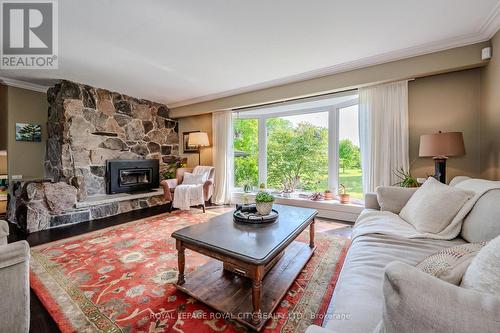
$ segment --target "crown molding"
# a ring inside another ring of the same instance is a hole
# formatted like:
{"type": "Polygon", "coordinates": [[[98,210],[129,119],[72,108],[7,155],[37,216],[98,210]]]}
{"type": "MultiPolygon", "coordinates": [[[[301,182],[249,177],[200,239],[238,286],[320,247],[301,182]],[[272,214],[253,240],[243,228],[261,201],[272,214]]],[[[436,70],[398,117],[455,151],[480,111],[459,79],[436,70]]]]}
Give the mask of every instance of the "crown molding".
{"type": "Polygon", "coordinates": [[[190,99],[169,104],[169,108],[175,108],[240,94],[283,85],[317,78],[363,68],[414,57],[450,49],[469,45],[486,41],[490,39],[490,31],[493,30],[492,26],[496,19],[491,21],[491,25],[486,26],[482,33],[474,33],[439,41],[399,50],[389,52],[335,65],[290,76],[257,84],[213,94],[206,95],[190,99]]]}
{"type": "Polygon", "coordinates": [[[39,85],[41,84],[36,84],[28,82],[4,77],[0,77],[0,82],[8,86],[10,86],[24,89],[39,92],[46,93],[49,88],[49,86],[39,85]]]}
{"type": "Polygon", "coordinates": [[[336,74],[344,72],[404,59],[468,45],[490,40],[500,29],[500,1],[493,9],[479,28],[477,32],[434,42],[364,58],[298,74],[257,84],[213,94],[206,95],[169,104],[170,109],[208,101],[216,99],[278,86],[336,74]]]}
{"type": "Polygon", "coordinates": [[[481,26],[479,30],[480,34],[487,39],[491,39],[500,29],[500,2],[497,3],[497,4],[481,26]]]}

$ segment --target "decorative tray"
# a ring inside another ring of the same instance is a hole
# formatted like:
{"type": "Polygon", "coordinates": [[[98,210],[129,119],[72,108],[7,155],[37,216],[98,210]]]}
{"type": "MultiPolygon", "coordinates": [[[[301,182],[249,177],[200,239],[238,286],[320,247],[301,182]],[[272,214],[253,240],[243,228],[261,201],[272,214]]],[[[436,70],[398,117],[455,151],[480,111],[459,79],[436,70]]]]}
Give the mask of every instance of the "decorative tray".
{"type": "Polygon", "coordinates": [[[269,224],[274,222],[278,219],[279,215],[277,211],[273,209],[269,215],[260,215],[256,210],[255,205],[250,205],[246,206],[237,205],[235,210],[233,214],[233,218],[235,222],[245,224],[269,224]]]}

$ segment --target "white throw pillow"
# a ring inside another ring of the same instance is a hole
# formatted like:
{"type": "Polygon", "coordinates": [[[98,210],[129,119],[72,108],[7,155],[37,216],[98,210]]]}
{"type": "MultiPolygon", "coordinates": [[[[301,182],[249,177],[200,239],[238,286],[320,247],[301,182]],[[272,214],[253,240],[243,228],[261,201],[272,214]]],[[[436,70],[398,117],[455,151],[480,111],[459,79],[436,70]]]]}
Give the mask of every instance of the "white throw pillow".
{"type": "Polygon", "coordinates": [[[498,236],[481,249],[477,254],[467,269],[462,280],[461,286],[468,289],[472,289],[478,292],[492,294],[500,297],[500,236],[498,236]]]}
{"type": "Polygon", "coordinates": [[[203,176],[204,175],[195,175],[191,173],[187,172],[185,172],[183,178],[184,176],[182,184],[187,185],[195,185],[202,184],[204,183],[203,176]]]}
{"type": "Polygon", "coordinates": [[[424,183],[410,198],[399,214],[402,219],[414,226],[418,232],[437,234],[447,227],[467,201],[473,197],[474,193],[446,185],[431,177],[429,177],[424,183]]]}
{"type": "Polygon", "coordinates": [[[381,211],[389,211],[395,214],[399,214],[402,209],[406,204],[413,194],[416,192],[417,188],[408,188],[393,186],[380,186],[376,188],[377,200],[379,203],[381,211]]]}
{"type": "Polygon", "coordinates": [[[443,249],[429,256],[416,265],[417,268],[431,275],[458,286],[460,284],[465,272],[473,259],[481,249],[483,247],[488,243],[486,242],[482,242],[478,243],[467,243],[448,248],[443,249]]]}

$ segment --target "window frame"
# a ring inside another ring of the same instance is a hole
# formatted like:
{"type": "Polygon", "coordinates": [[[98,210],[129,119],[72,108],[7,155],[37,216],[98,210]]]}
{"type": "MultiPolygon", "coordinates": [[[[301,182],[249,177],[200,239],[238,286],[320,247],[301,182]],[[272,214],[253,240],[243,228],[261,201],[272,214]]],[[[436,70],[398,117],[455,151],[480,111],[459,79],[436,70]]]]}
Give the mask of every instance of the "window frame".
{"type": "MultiPolygon", "coordinates": [[[[359,105],[359,97],[357,96],[349,100],[337,104],[313,108],[294,110],[293,111],[272,113],[261,115],[245,115],[245,112],[241,112],[235,111],[236,118],[243,119],[257,119],[258,123],[258,174],[259,184],[263,183],[267,186],[267,128],[266,123],[268,118],[273,118],[291,116],[324,112],[328,112],[328,186],[331,191],[337,192],[339,184],[339,170],[340,166],[339,157],[339,129],[340,109],[342,109],[356,105],[359,105]]],[[[233,191],[237,189],[233,181],[233,191]]]]}

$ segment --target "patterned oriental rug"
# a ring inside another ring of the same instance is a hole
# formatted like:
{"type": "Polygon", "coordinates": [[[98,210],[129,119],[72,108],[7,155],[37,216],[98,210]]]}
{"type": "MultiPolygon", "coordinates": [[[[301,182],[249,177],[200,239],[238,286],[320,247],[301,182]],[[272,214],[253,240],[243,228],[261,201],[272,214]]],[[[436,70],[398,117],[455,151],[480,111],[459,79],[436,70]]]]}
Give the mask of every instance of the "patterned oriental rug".
{"type": "MultiPolygon", "coordinates": [[[[108,228],[33,248],[31,252],[31,287],[52,316],[62,332],[155,332],[249,332],[247,328],[234,321],[227,320],[220,314],[176,289],[173,284],[177,277],[177,253],[174,240],[170,236],[173,231],[192,224],[205,222],[216,213],[208,211],[204,214],[195,209],[188,212],[176,211],[108,228]]],[[[321,324],[334,289],[349,243],[349,239],[317,232],[315,253],[276,309],[274,315],[267,322],[263,332],[302,332],[312,323],[321,324]]],[[[186,249],[186,273],[212,259],[186,249]]],[[[308,234],[306,230],[298,239],[308,243],[308,234]]]]}

